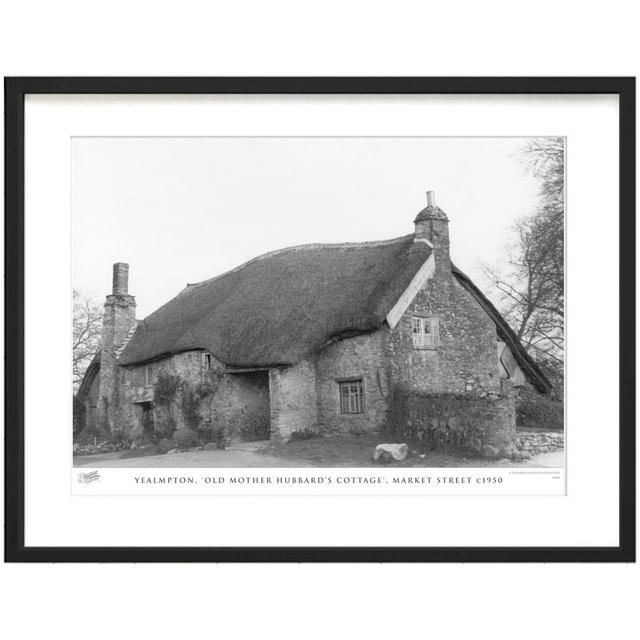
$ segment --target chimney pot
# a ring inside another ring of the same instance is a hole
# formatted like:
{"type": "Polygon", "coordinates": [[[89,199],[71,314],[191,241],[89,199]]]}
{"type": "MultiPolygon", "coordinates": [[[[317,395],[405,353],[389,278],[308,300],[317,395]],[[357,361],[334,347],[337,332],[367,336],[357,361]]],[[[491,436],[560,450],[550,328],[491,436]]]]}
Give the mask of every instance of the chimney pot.
{"type": "Polygon", "coordinates": [[[120,262],[113,265],[113,295],[128,295],[128,280],[129,264],[120,262]]]}
{"type": "Polygon", "coordinates": [[[427,198],[427,203],[429,207],[434,207],[436,206],[435,195],[435,191],[431,190],[426,192],[427,198]]]}

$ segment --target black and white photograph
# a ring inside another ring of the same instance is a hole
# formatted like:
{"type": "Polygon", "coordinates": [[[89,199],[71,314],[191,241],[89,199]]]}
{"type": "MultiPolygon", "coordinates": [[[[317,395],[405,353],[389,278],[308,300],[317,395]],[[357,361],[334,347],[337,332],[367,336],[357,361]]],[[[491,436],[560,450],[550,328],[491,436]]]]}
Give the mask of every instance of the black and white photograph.
{"type": "Polygon", "coordinates": [[[507,137],[76,137],[71,140],[73,339],[72,365],[73,423],[69,425],[76,478],[87,485],[103,468],[174,469],[470,468],[563,469],[565,465],[564,399],[565,175],[567,144],[564,136],[507,137]]]}
{"type": "Polygon", "coordinates": [[[9,211],[8,306],[25,314],[8,318],[9,366],[25,376],[7,376],[7,415],[19,429],[7,431],[10,514],[9,545],[17,558],[249,561],[566,561],[629,558],[632,515],[633,360],[628,319],[633,313],[629,284],[633,256],[631,154],[630,83],[622,79],[328,79],[60,79],[11,80],[7,120],[15,159],[7,178],[9,211]]]}

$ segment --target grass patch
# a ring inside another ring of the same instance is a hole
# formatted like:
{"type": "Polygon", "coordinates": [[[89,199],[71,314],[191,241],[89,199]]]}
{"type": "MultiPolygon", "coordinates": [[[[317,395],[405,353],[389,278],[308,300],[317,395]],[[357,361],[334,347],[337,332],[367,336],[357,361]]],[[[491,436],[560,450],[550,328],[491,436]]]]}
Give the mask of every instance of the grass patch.
{"type": "MultiPolygon", "coordinates": [[[[399,439],[396,443],[407,442],[411,454],[403,461],[395,461],[381,466],[373,460],[373,453],[376,445],[392,441],[379,434],[365,434],[356,436],[350,435],[320,436],[303,440],[294,440],[284,444],[277,444],[259,451],[258,454],[275,456],[292,461],[301,460],[312,463],[314,467],[399,467],[403,468],[422,467],[458,467],[462,466],[479,467],[495,467],[497,461],[436,451],[426,453],[424,459],[419,456],[419,443],[399,439]]],[[[504,463],[499,466],[517,466],[517,463],[504,463]]]]}

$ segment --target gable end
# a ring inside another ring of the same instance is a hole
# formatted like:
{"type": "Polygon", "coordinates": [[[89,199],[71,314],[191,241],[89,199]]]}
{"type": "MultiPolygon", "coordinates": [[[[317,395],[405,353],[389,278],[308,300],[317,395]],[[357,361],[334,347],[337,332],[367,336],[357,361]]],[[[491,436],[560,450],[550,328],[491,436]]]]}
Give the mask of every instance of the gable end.
{"type": "Polygon", "coordinates": [[[420,268],[398,300],[386,316],[386,321],[391,329],[395,328],[400,319],[411,304],[420,290],[433,275],[435,268],[435,264],[433,255],[432,253],[420,268]]]}

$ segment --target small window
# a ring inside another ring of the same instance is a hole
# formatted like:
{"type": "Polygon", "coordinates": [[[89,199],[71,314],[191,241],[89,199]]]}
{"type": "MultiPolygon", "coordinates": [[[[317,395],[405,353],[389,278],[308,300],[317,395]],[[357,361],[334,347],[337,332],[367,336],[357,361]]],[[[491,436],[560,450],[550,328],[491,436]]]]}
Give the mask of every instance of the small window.
{"type": "Polygon", "coordinates": [[[412,330],[413,344],[414,348],[430,348],[439,345],[439,323],[438,318],[432,318],[412,317],[412,330]]]}
{"type": "Polygon", "coordinates": [[[206,378],[208,373],[213,369],[213,357],[210,353],[204,352],[202,354],[202,377],[203,383],[206,378]]]}
{"type": "Polygon", "coordinates": [[[341,413],[346,414],[350,414],[363,413],[364,400],[363,395],[363,384],[361,379],[353,380],[339,382],[340,394],[340,401],[341,413]]]}
{"type": "Polygon", "coordinates": [[[150,365],[145,365],[144,368],[144,386],[147,387],[151,386],[151,369],[150,365]]]}

